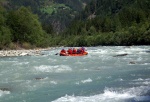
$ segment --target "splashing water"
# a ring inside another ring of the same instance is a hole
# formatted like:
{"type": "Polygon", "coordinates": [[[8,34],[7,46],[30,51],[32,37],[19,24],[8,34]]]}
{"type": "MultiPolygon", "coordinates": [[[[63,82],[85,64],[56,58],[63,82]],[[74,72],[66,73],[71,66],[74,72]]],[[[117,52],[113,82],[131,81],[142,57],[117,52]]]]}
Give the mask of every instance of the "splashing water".
{"type": "Polygon", "coordinates": [[[54,55],[62,49],[60,48],[47,51],[43,51],[41,56],[34,56],[12,57],[6,57],[0,58],[0,102],[62,102],[144,102],[149,102],[150,100],[150,67],[150,52],[149,54],[150,46],[133,46],[129,47],[121,46],[102,46],[98,47],[87,47],[88,55],[86,56],[74,57],[54,55]]]}

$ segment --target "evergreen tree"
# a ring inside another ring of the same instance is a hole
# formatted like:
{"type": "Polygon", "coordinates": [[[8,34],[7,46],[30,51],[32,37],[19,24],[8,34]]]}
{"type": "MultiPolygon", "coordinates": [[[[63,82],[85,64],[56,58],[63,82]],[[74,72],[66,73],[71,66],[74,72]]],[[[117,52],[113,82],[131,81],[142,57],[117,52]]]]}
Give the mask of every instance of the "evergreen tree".
{"type": "Polygon", "coordinates": [[[14,36],[13,41],[16,42],[22,43],[24,42],[28,42],[34,45],[35,45],[39,46],[43,39],[44,35],[44,30],[43,32],[42,27],[39,21],[38,22],[38,17],[36,15],[32,14],[32,13],[29,9],[25,7],[22,7],[20,8],[16,11],[11,12],[8,19],[8,23],[10,27],[11,29],[12,27],[13,38],[14,36]]]}
{"type": "Polygon", "coordinates": [[[6,22],[6,11],[1,5],[0,7],[0,49],[3,49],[4,47],[8,47],[11,41],[11,33],[9,28],[7,27],[6,22]]]}

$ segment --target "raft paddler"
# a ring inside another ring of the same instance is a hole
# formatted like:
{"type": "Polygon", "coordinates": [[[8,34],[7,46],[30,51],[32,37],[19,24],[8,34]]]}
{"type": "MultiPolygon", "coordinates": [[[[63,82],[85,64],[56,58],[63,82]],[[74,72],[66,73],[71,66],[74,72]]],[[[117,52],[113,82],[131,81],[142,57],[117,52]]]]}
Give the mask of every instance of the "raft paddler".
{"type": "Polygon", "coordinates": [[[77,49],[75,48],[74,47],[72,53],[75,54],[77,53],[77,49]]]}
{"type": "Polygon", "coordinates": [[[68,54],[72,54],[73,50],[70,48],[67,50],[68,54]]]}
{"type": "Polygon", "coordinates": [[[61,53],[66,53],[66,51],[67,50],[63,49],[62,48],[61,53]]]}

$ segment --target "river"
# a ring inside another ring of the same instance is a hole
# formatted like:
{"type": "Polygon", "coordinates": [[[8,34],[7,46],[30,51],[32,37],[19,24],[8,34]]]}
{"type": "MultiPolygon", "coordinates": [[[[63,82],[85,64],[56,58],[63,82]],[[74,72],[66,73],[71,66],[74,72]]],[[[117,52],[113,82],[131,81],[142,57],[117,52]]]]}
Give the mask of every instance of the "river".
{"type": "Polygon", "coordinates": [[[52,50],[42,52],[43,55],[37,56],[8,57],[1,57],[0,60],[0,102],[150,102],[150,46],[133,46],[129,47],[123,46],[99,46],[97,47],[86,47],[88,54],[87,56],[72,57],[68,56],[69,57],[54,55],[61,50],[60,48],[52,50]]]}

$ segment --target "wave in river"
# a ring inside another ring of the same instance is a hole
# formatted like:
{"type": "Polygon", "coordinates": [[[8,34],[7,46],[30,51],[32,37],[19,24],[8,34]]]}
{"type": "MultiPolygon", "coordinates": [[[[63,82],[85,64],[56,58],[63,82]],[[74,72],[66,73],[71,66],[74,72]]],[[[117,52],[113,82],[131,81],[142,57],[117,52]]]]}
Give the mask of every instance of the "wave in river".
{"type": "Polygon", "coordinates": [[[0,90],[0,97],[7,94],[10,94],[10,91],[6,91],[0,90]]]}
{"type": "Polygon", "coordinates": [[[33,67],[37,70],[35,71],[45,72],[49,72],[58,73],[72,71],[72,70],[69,66],[65,65],[57,65],[53,66],[41,65],[42,66],[37,66],[33,67]]]}
{"type": "Polygon", "coordinates": [[[146,102],[144,101],[148,102],[150,101],[150,97],[147,95],[146,94],[150,89],[149,87],[145,86],[141,86],[139,87],[135,87],[127,89],[121,89],[121,88],[119,89],[105,88],[104,93],[91,96],[77,96],[73,95],[71,96],[67,95],[59,98],[59,99],[52,101],[53,102],[138,102],[140,99],[140,102],[142,101],[143,102],[143,101],[146,102]],[[147,96],[141,96],[139,95],[143,95],[144,94],[147,96]]]}
{"type": "Polygon", "coordinates": [[[77,86],[78,85],[82,83],[85,84],[83,83],[88,83],[92,82],[92,79],[90,78],[87,79],[79,81],[81,82],[76,82],[77,86]]]}

